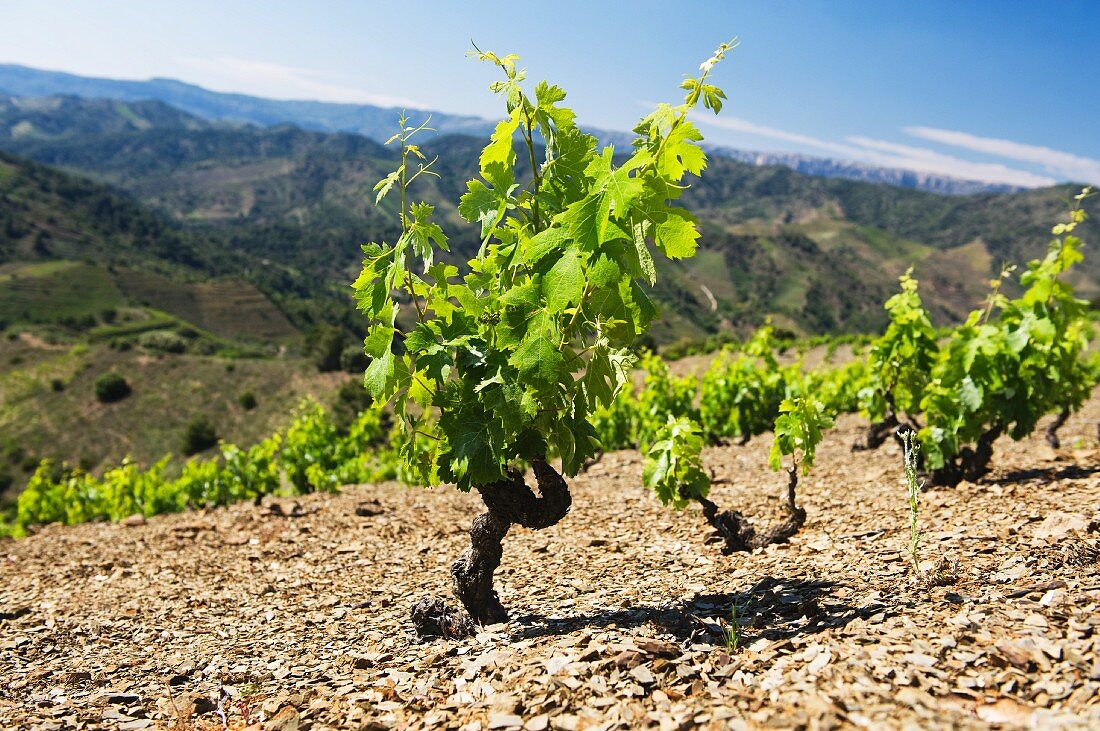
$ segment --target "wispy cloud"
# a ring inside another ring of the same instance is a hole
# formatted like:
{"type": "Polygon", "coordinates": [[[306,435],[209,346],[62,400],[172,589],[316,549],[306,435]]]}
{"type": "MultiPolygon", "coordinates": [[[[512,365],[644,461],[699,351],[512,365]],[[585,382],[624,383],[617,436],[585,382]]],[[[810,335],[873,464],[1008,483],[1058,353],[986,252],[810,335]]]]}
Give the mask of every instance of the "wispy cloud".
{"type": "Polygon", "coordinates": [[[362,103],[388,107],[426,108],[425,104],[403,97],[373,93],[353,87],[328,82],[311,70],[257,60],[228,57],[205,58],[186,57],[174,59],[180,63],[202,72],[205,76],[203,83],[237,89],[246,88],[252,93],[269,95],[284,99],[303,99],[335,102],[362,103]]]}
{"type": "Polygon", "coordinates": [[[1054,178],[1007,166],[999,163],[977,162],[942,153],[923,147],[917,147],[857,136],[852,136],[845,139],[873,154],[897,161],[898,167],[932,173],[940,173],[960,178],[1028,187],[1053,185],[1058,181],[1054,178]]]}
{"type": "Polygon", "coordinates": [[[938,152],[928,148],[909,146],[861,136],[850,136],[839,142],[754,123],[740,118],[727,116],[715,118],[700,115],[697,121],[729,130],[812,148],[839,158],[883,167],[896,168],[983,182],[1028,187],[1053,185],[1057,179],[997,163],[977,162],[938,152]]]}
{"type": "Polygon", "coordinates": [[[846,157],[852,157],[858,154],[859,150],[850,146],[832,142],[811,136],[754,123],[741,118],[729,116],[716,117],[700,114],[694,115],[695,121],[733,131],[807,146],[826,151],[846,157]]]}
{"type": "Polygon", "coordinates": [[[951,146],[988,154],[1004,158],[1036,164],[1052,174],[1075,181],[1100,184],[1100,160],[1076,155],[1063,151],[996,138],[981,137],[964,132],[917,126],[903,128],[906,133],[919,138],[951,146]]]}

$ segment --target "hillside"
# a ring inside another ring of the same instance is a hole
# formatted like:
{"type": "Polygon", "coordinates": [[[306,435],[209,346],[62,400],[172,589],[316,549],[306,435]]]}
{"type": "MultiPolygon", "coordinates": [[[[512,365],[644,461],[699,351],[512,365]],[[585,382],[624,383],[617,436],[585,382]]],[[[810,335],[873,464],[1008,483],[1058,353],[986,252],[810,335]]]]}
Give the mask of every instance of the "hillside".
{"type": "Polygon", "coordinates": [[[13,484],[17,489],[40,458],[47,457],[95,468],[130,456],[146,464],[170,452],[180,452],[185,426],[201,415],[213,421],[220,437],[249,443],[286,424],[299,400],[309,394],[329,403],[345,378],[317,372],[310,359],[296,355],[304,333],[280,308],[308,327],[311,312],[324,312],[328,290],[306,286],[307,295],[298,294],[302,277],[274,266],[249,269],[250,260],[226,250],[217,239],[184,228],[97,183],[0,153],[0,330],[6,331],[0,341],[0,495],[13,484]],[[129,382],[132,393],[119,403],[103,404],[95,399],[93,384],[98,377],[113,370],[129,382]],[[247,391],[257,396],[255,410],[244,409],[238,402],[247,391]],[[257,282],[271,287],[279,304],[263,292],[257,282]]]}
{"type": "MultiPolygon", "coordinates": [[[[802,175],[784,167],[756,167],[713,155],[708,172],[685,196],[685,204],[703,220],[702,256],[684,265],[666,263],[657,298],[666,315],[654,333],[659,341],[702,336],[724,329],[744,332],[770,316],[787,328],[804,333],[875,330],[885,322],[881,304],[894,290],[897,276],[911,265],[924,282],[940,322],[958,320],[970,309],[1003,262],[1022,263],[1043,253],[1051,224],[1061,218],[1073,186],[1006,194],[943,196],[884,185],[802,175]]],[[[33,116],[13,104],[0,114],[0,148],[90,176],[120,188],[188,226],[222,237],[233,252],[277,262],[318,282],[343,283],[355,275],[361,242],[392,239],[396,232],[392,212],[373,207],[372,184],[394,165],[393,152],[362,136],[309,131],[285,125],[271,127],[203,125],[187,115],[156,106],[141,108],[70,99],[39,105],[33,116]],[[11,130],[26,124],[56,132],[12,136],[11,130]],[[128,122],[133,116],[143,119],[140,130],[128,122]],[[152,120],[172,120],[161,128],[152,120]]],[[[418,193],[436,206],[459,257],[473,252],[477,239],[453,208],[468,178],[474,176],[480,144],[475,138],[443,136],[426,143],[426,152],[440,157],[441,180],[426,180],[418,193]]],[[[1100,259],[1088,257],[1075,282],[1086,297],[1100,293],[1100,259]]],[[[1095,216],[1084,231],[1086,241],[1100,240],[1095,216]]]]}
{"type": "Polygon", "coordinates": [[[187,231],[98,184],[0,153],[0,321],[5,325],[61,326],[72,331],[85,331],[98,325],[115,326],[120,310],[132,310],[123,316],[136,321],[159,314],[176,318],[223,339],[256,343],[274,342],[297,334],[286,318],[254,285],[241,279],[240,259],[217,248],[211,241],[187,231]]]}
{"type": "MultiPolygon", "coordinates": [[[[288,123],[319,131],[356,133],[380,140],[388,139],[400,109],[379,107],[374,105],[267,99],[240,94],[214,92],[195,85],[163,78],[140,81],[95,78],[37,69],[11,64],[0,64],[0,88],[14,96],[37,97],[61,95],[97,99],[102,98],[133,102],[157,100],[205,119],[248,123],[266,126],[288,123]]],[[[490,134],[493,122],[479,118],[433,111],[433,126],[444,133],[490,134]]]]}
{"type": "MultiPolygon", "coordinates": [[[[269,126],[287,123],[311,130],[360,134],[381,142],[389,138],[400,109],[363,104],[276,100],[238,94],[214,92],[195,85],[160,77],[143,81],[87,77],[11,64],[0,64],[0,95],[28,97],[69,96],[90,99],[110,99],[125,102],[159,101],[206,120],[269,126]]],[[[938,175],[873,166],[800,154],[750,152],[711,145],[714,154],[754,165],[781,165],[807,174],[889,184],[949,194],[964,194],[978,192],[1006,192],[1013,187],[938,175]]],[[[444,135],[457,134],[487,137],[494,128],[494,121],[469,116],[449,114],[441,111],[417,110],[418,114],[431,114],[434,128],[444,135]]],[[[621,131],[590,129],[600,140],[618,145],[629,144],[631,134],[621,131]]]]}
{"type": "MultiPolygon", "coordinates": [[[[266,344],[325,323],[342,323],[355,333],[353,308],[346,290],[346,277],[333,278],[330,263],[334,254],[325,247],[359,249],[345,240],[349,229],[341,227],[337,238],[329,231],[293,224],[288,235],[279,230],[282,224],[266,227],[252,223],[239,229],[189,227],[134,200],[130,195],[114,187],[0,152],[0,265],[56,261],[79,261],[104,271],[96,277],[112,279],[121,292],[109,296],[140,306],[152,304],[203,328],[219,307],[241,304],[244,308],[235,337],[266,344]],[[266,256],[307,237],[314,247],[300,247],[301,253],[286,264],[266,256]],[[152,287],[132,277],[119,277],[122,268],[155,274],[168,280],[152,287]],[[265,325],[252,331],[248,312],[256,308],[265,325]],[[196,310],[212,312],[196,318],[196,310]]],[[[0,322],[56,322],[47,301],[45,310],[3,310],[0,322]]],[[[81,307],[81,315],[96,315],[105,305],[92,295],[81,307]]],[[[0,289],[19,287],[9,275],[0,289]]],[[[170,137],[170,130],[156,130],[170,137]]],[[[361,236],[369,235],[360,224],[361,236]]]]}
{"type": "Polygon", "coordinates": [[[233,358],[222,355],[166,352],[139,345],[121,350],[104,342],[48,342],[27,333],[17,337],[0,337],[0,503],[5,503],[23,486],[40,459],[47,458],[98,471],[117,465],[126,456],[146,466],[168,454],[181,455],[188,423],[202,416],[213,425],[218,439],[248,446],[284,427],[293,419],[296,406],[307,397],[331,406],[341,385],[352,377],[337,373],[319,374],[311,361],[298,357],[233,358]],[[110,371],[124,376],[132,391],[122,400],[107,404],[96,400],[95,379],[110,371]],[[241,397],[251,393],[256,403],[247,409],[241,397]]]}
{"type": "Polygon", "coordinates": [[[112,99],[85,99],[67,96],[29,97],[13,97],[0,92],[0,118],[6,121],[0,125],[0,136],[16,139],[47,139],[70,138],[83,134],[105,134],[146,130],[151,128],[174,129],[202,129],[215,126],[157,100],[143,100],[128,102],[112,99]]]}
{"type": "MultiPolygon", "coordinates": [[[[1008,194],[946,196],[877,184],[804,176],[784,168],[756,168],[713,158],[706,175],[684,195],[684,204],[706,222],[720,228],[741,245],[722,247],[724,255],[737,250],[743,254],[722,281],[735,281],[738,270],[753,272],[741,280],[750,287],[763,287],[762,301],[778,302],[773,314],[793,315],[795,326],[812,331],[879,328],[883,314],[876,305],[896,289],[896,277],[911,265],[921,281],[934,314],[941,322],[957,321],[969,311],[1004,264],[1022,265],[1045,254],[1052,224],[1065,218],[1068,202],[1080,186],[1067,185],[1008,194]]],[[[1094,297],[1100,292],[1100,257],[1087,255],[1073,281],[1083,296],[1094,297]]],[[[1079,231],[1086,243],[1100,241],[1100,201],[1094,197],[1085,203],[1092,216],[1079,231]]],[[[714,240],[705,236],[703,246],[710,249],[714,240]]]]}
{"type": "Polygon", "coordinates": [[[1026,189],[1018,186],[966,180],[937,174],[894,168],[885,168],[839,159],[826,158],[796,153],[775,153],[746,151],[716,145],[707,147],[709,152],[741,162],[757,166],[781,166],[816,177],[839,178],[885,184],[948,195],[959,195],[994,192],[1018,192],[1026,189]]]}
{"type": "Polygon", "coordinates": [[[0,261],[55,258],[89,258],[101,263],[134,261],[165,270],[201,269],[216,270],[224,265],[210,250],[201,251],[197,241],[162,219],[101,185],[0,153],[0,261]]]}

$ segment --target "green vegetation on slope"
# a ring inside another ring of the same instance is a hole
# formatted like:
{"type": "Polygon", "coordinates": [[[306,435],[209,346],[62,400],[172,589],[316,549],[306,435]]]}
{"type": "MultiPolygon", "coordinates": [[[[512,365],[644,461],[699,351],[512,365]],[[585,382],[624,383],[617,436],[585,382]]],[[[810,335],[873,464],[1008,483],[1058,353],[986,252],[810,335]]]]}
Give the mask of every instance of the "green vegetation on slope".
{"type": "Polygon", "coordinates": [[[65,460],[91,470],[114,464],[126,456],[147,465],[167,453],[179,453],[186,426],[196,417],[206,417],[214,424],[220,437],[247,447],[287,424],[296,405],[306,396],[330,404],[349,377],[340,373],[320,374],[303,358],[226,359],[222,357],[158,353],[145,349],[117,351],[104,344],[51,345],[26,336],[0,339],[0,449],[12,452],[8,471],[20,472],[24,456],[65,460]],[[113,403],[98,402],[94,383],[109,371],[120,374],[130,386],[130,395],[113,403]],[[254,394],[255,407],[241,406],[241,395],[247,392],[254,394]]]}
{"type": "MultiPolygon", "coordinates": [[[[937,322],[958,321],[979,297],[985,281],[1006,261],[1023,262],[1042,254],[1047,234],[1045,222],[1059,213],[1073,189],[1067,186],[1016,194],[945,196],[877,184],[809,177],[781,167],[754,167],[714,155],[704,179],[694,179],[683,200],[705,223],[699,263],[662,263],[663,283],[655,294],[665,313],[654,334],[659,342],[729,330],[744,335],[766,315],[799,333],[875,330],[886,324],[878,304],[891,289],[895,278],[911,264],[932,293],[937,322]]],[[[349,280],[358,261],[360,243],[394,238],[389,212],[371,207],[371,184],[393,164],[392,152],[361,136],[306,131],[287,125],[265,128],[204,123],[179,111],[139,109],[144,129],[130,124],[125,115],[101,101],[71,99],[32,116],[16,107],[0,112],[0,130],[30,120],[40,129],[52,113],[54,137],[0,138],[0,146],[41,161],[79,171],[129,191],[140,200],[225,243],[225,250],[281,264],[300,286],[290,302],[279,301],[275,292],[288,291],[285,282],[254,280],[300,328],[332,318],[354,333],[355,322],[329,308],[324,315],[306,303],[320,295],[335,303],[343,294],[327,288],[349,280]]],[[[477,248],[477,234],[462,222],[452,203],[464,192],[454,184],[476,174],[479,140],[452,136],[428,140],[424,152],[438,160],[439,179],[426,180],[423,192],[451,240],[457,262],[477,248]]],[[[1100,264],[1087,261],[1073,282],[1086,297],[1100,293],[1100,264]]]]}
{"type": "MultiPolygon", "coordinates": [[[[14,273],[29,264],[61,260],[84,263],[107,271],[70,270],[45,283],[64,288],[64,281],[87,273],[93,285],[86,303],[65,305],[84,314],[99,312],[109,299],[118,305],[115,288],[130,305],[146,303],[223,336],[255,342],[278,342],[323,323],[342,323],[351,332],[359,335],[344,277],[333,279],[331,261],[350,258],[347,250],[358,251],[358,244],[322,228],[310,233],[301,225],[248,226],[241,229],[189,229],[132,201],[101,184],[0,152],[0,266],[14,273]],[[286,251],[303,251],[301,256],[287,256],[289,266],[267,256],[271,250],[286,251]]],[[[10,291],[20,309],[0,311],[0,321],[55,322],[60,316],[35,307],[34,293],[10,291]]],[[[26,289],[9,281],[8,290],[26,289]]],[[[74,296],[83,291],[83,285],[73,287],[74,296]]]]}

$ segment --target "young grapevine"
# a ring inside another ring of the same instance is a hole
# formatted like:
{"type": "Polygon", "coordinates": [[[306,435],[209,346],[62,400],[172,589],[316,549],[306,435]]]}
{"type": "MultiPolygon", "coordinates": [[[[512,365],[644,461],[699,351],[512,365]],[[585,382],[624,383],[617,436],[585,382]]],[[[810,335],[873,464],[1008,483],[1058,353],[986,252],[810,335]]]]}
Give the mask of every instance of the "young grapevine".
{"type": "Polygon", "coordinates": [[[861,408],[873,420],[865,443],[853,448],[875,448],[899,431],[916,433],[921,444],[920,459],[933,484],[954,485],[963,480],[976,480],[988,471],[995,441],[1004,433],[1018,440],[1033,432],[1040,417],[1057,412],[1045,435],[1052,446],[1058,447],[1057,428],[1084,402],[1097,379],[1087,353],[1091,331],[1086,302],[1077,299],[1063,276],[1081,257],[1082,241],[1072,233],[1087,216],[1080,204],[1092,192],[1089,188],[1076,195],[1069,222],[1056,224],[1046,258],[1030,262],[1020,279],[1024,294],[1012,300],[1001,289],[1013,268],[1006,268],[991,283],[991,291],[984,306],[972,312],[965,322],[942,337],[933,329],[918,292],[918,283],[907,273],[901,277],[901,291],[885,304],[891,320],[884,334],[873,342],[867,362],[867,385],[859,391],[861,408]]]}
{"type": "Polygon", "coordinates": [[[723,544],[723,553],[754,550],[772,543],[784,542],[796,533],[806,521],[806,511],[795,503],[799,469],[808,475],[824,432],[834,424],[822,403],[812,398],[798,397],[781,401],[774,423],[774,439],[768,464],[776,471],[782,470],[784,457],[790,457],[786,498],[787,518],[766,531],[759,531],[737,510],[721,510],[708,498],[711,482],[701,465],[702,436],[700,426],[688,418],[671,416],[658,434],[658,441],[649,448],[642,479],[663,504],[682,509],[693,501],[700,504],[704,516],[723,544]]]}
{"type": "MultiPolygon", "coordinates": [[[[451,569],[457,596],[473,621],[492,624],[508,617],[493,587],[493,574],[502,557],[502,541],[513,522],[537,530],[558,523],[572,505],[567,483],[548,460],[559,457],[565,475],[573,475],[600,447],[589,416],[599,405],[609,405],[627,380],[633,357],[628,346],[645,331],[657,313],[642,284],[654,285],[657,275],[651,244],[670,260],[693,256],[699,235],[692,214],[672,204],[681,196],[684,176],[701,174],[707,162],[690,112],[701,104],[717,114],[726,95],[708,80],[713,68],[734,44],[722,44],[696,77],[683,81],[686,97],[681,105],[661,104],[635,127],[637,138],[625,161],[578,128],[562,88],[540,81],[529,96],[516,56],[477,51],[477,58],[497,66],[504,77],[490,87],[504,99],[506,112],[481,154],[479,177],[468,182],[458,212],[480,229],[480,248],[463,270],[436,257],[449,243],[429,204],[409,202],[410,185],[420,176],[435,174],[413,137],[425,128],[403,124],[392,140],[400,145],[400,166],[378,185],[378,198],[397,192],[402,233],[394,244],[366,244],[363,270],[354,285],[358,306],[371,322],[364,349],[371,358],[364,385],[378,402],[390,402],[407,438],[402,453],[411,468],[428,484],[447,482],[479,492],[488,510],[471,527],[471,547],[451,569]],[[524,483],[520,465],[532,464],[540,496],[524,483]],[[517,136],[529,179],[518,180],[517,136]],[[400,319],[403,307],[415,317],[400,319]]],[[[422,631],[457,631],[459,627],[437,601],[414,606],[414,620],[422,631]]]]}
{"type": "Polygon", "coordinates": [[[975,480],[988,471],[995,440],[1004,433],[1018,440],[1032,433],[1039,419],[1052,412],[1072,412],[1079,408],[1090,392],[1093,381],[1086,355],[1091,332],[1086,302],[1077,298],[1063,276],[1081,257],[1082,240],[1072,232],[1087,217],[1080,203],[1091,193],[1088,188],[1076,197],[1069,222],[1056,224],[1046,258],[1030,262],[1019,280],[1025,292],[1013,300],[1002,294],[997,280],[984,308],[972,312],[966,322],[955,330],[941,349],[931,369],[920,404],[926,424],[917,432],[933,484],[955,485],[962,480],[975,480]]]}

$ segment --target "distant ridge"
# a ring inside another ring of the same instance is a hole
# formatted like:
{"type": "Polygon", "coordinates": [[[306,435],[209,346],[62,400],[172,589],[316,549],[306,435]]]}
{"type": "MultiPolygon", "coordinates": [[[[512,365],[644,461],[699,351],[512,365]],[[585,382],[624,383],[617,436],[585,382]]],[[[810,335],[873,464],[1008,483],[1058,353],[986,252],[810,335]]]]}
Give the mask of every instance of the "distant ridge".
{"type": "MultiPolygon", "coordinates": [[[[1019,192],[950,196],[878,183],[811,176],[784,166],[746,164],[726,156],[712,154],[707,175],[693,182],[681,201],[702,223],[699,255],[687,263],[661,262],[663,284],[652,295],[667,314],[653,334],[658,343],[730,330],[745,332],[766,317],[794,332],[878,331],[886,318],[881,303],[896,290],[896,278],[912,266],[934,305],[936,322],[959,321],[984,294],[986,283],[1003,262],[1026,262],[1044,253],[1052,223],[1065,215],[1065,202],[1075,191],[1071,184],[1019,192]]],[[[65,171],[45,178],[47,194],[79,189],[70,174],[87,176],[169,220],[191,246],[153,247],[170,267],[180,255],[204,269],[223,267],[261,287],[298,327],[352,316],[345,284],[358,268],[361,243],[393,240],[397,230],[391,205],[373,206],[372,186],[395,165],[395,151],[363,135],[309,130],[287,123],[270,126],[206,121],[156,100],[130,101],[57,97],[0,99],[0,149],[65,171]]],[[[476,174],[484,138],[447,134],[425,142],[425,153],[438,159],[439,179],[427,178],[416,194],[435,207],[458,261],[475,255],[481,239],[454,209],[468,179],[476,174]]],[[[0,262],[6,232],[16,231],[8,259],[53,255],[79,259],[118,254],[118,246],[87,253],[63,246],[84,224],[54,225],[66,218],[43,207],[28,226],[9,219],[22,216],[24,194],[18,192],[0,205],[0,262]]],[[[1087,256],[1072,282],[1084,297],[1095,297],[1100,279],[1100,261],[1087,256]]],[[[1080,230],[1085,241],[1100,241],[1100,212],[1090,200],[1091,219],[1080,230]]],[[[72,205],[58,196],[49,199],[68,217],[72,205]]],[[[91,207],[113,221],[115,205],[91,207]]],[[[0,170],[0,200],[12,174],[0,170]]],[[[151,248],[144,245],[126,250],[127,259],[151,248]]]]}
{"type": "MultiPolygon", "coordinates": [[[[167,78],[155,78],[143,81],[98,78],[38,69],[14,64],[0,64],[0,96],[29,97],[47,97],[61,95],[129,101],[158,100],[204,120],[245,123],[266,126],[288,123],[310,130],[359,134],[380,142],[390,138],[400,109],[363,104],[271,99],[239,94],[210,91],[199,86],[167,78]]],[[[791,153],[749,152],[721,146],[710,146],[711,153],[756,166],[783,166],[812,176],[866,181],[950,195],[1015,192],[1024,188],[955,178],[909,170],[876,167],[853,162],[791,153]]],[[[424,114],[432,114],[432,125],[440,135],[459,134],[482,136],[490,134],[495,125],[492,121],[476,117],[423,110],[424,114]]],[[[604,140],[621,144],[631,136],[623,132],[590,130],[604,140]]]]}
{"type": "MultiPolygon", "coordinates": [[[[135,101],[155,99],[206,120],[243,122],[266,126],[288,123],[316,131],[355,133],[383,141],[392,135],[400,109],[361,104],[269,99],[239,94],[210,91],[199,86],[167,78],[154,78],[146,81],[94,78],[9,64],[0,64],[0,86],[12,96],[39,97],[62,95],[135,101]]],[[[490,121],[475,117],[432,111],[432,125],[442,134],[489,134],[494,126],[490,121]]]]}
{"type": "Polygon", "coordinates": [[[719,146],[709,146],[707,151],[755,166],[785,166],[798,172],[818,177],[837,178],[887,184],[949,195],[967,195],[977,193],[1008,193],[1025,191],[1025,187],[968,180],[931,173],[897,168],[887,168],[867,165],[851,161],[792,153],[754,152],[719,146]]]}

